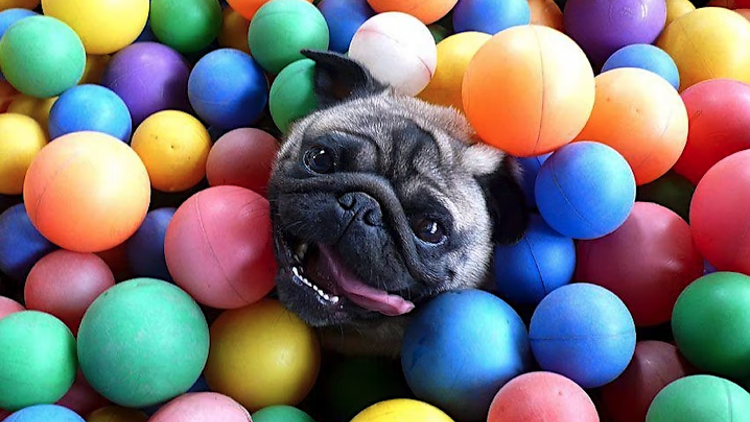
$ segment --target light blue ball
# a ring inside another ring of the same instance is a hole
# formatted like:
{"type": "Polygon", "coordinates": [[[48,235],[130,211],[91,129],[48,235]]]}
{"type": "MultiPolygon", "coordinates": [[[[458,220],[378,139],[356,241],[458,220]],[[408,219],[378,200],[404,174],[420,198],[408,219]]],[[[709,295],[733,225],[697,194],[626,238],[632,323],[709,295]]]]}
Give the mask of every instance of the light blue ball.
{"type": "Polygon", "coordinates": [[[91,84],[84,84],[66,90],[55,102],[50,111],[49,120],[49,130],[50,138],[54,139],[66,134],[81,131],[96,131],[111,135],[129,144],[132,128],[132,118],[130,112],[125,103],[115,92],[103,86],[91,84]]]}
{"type": "Polygon", "coordinates": [[[481,32],[493,35],[511,27],[530,24],[531,13],[527,0],[459,0],[453,10],[453,28],[456,33],[471,31],[481,32]]]}
{"type": "Polygon", "coordinates": [[[618,50],[609,57],[603,66],[601,72],[605,72],[612,69],[628,67],[645,69],[659,75],[669,82],[675,89],[679,89],[680,83],[679,71],[674,61],[668,53],[656,46],[649,44],[631,44],[618,50]]]}
{"type": "Polygon", "coordinates": [[[562,235],[553,229],[537,214],[533,214],[530,219],[528,227],[523,239],[514,245],[500,245],[495,248],[493,270],[498,294],[512,303],[522,305],[536,305],[548,294],[558,288],[571,282],[575,271],[576,261],[576,251],[574,242],[572,238],[562,235]]]}
{"type": "Polygon", "coordinates": [[[529,334],[533,354],[537,362],[543,370],[558,373],[569,378],[584,388],[596,388],[607,384],[616,378],[626,369],[634,354],[636,342],[635,324],[630,313],[624,303],[613,293],[603,287],[586,283],[575,283],[558,288],[545,297],[539,304],[534,312],[530,323],[529,334]]]}
{"type": "Polygon", "coordinates": [[[251,126],[258,120],[268,101],[268,84],[263,70],[250,55],[235,49],[223,48],[208,53],[197,62],[190,75],[188,83],[188,93],[190,102],[198,116],[210,125],[228,130],[251,126]]]}
{"type": "Polygon", "coordinates": [[[511,379],[530,370],[532,362],[527,330],[520,316],[503,300],[485,291],[477,290],[462,290],[440,294],[421,307],[413,317],[405,333],[401,358],[402,368],[408,385],[417,398],[437,406],[445,411],[456,420],[485,420],[492,400],[499,389],[511,379]]]}
{"type": "Polygon", "coordinates": [[[83,418],[73,411],[62,406],[51,404],[42,404],[28,407],[15,412],[5,419],[3,422],[86,422],[83,418]]]}
{"type": "Polygon", "coordinates": [[[542,165],[537,175],[535,186],[536,203],[540,213],[546,222],[559,233],[574,239],[595,239],[611,233],[624,223],[631,211],[635,201],[636,190],[635,177],[628,163],[622,155],[609,146],[597,142],[581,141],[563,146],[550,156],[542,165]]]}
{"type": "Polygon", "coordinates": [[[366,20],[375,15],[375,13],[366,0],[322,0],[317,6],[323,16],[328,24],[330,40],[329,45],[330,50],[342,53],[347,52],[352,39],[357,30],[366,20]]]}

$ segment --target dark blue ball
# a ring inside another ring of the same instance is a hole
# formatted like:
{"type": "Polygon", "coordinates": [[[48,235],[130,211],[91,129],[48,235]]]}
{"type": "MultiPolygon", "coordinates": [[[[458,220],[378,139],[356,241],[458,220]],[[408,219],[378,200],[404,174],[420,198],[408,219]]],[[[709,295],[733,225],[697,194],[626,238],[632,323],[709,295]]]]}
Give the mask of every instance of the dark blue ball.
{"type": "Polygon", "coordinates": [[[671,56],[660,48],[650,44],[631,44],[618,50],[609,57],[603,66],[601,72],[605,72],[612,69],[628,67],[645,69],[657,74],[669,82],[675,89],[679,89],[680,83],[678,68],[671,56]]]}
{"type": "Polygon", "coordinates": [[[536,209],[535,188],[536,177],[541,166],[552,153],[549,153],[538,156],[528,157],[520,157],[516,159],[521,167],[522,173],[521,186],[524,193],[527,207],[531,209],[536,209]]]}
{"type": "Polygon", "coordinates": [[[58,247],[45,238],[33,225],[25,209],[24,204],[18,204],[9,208],[0,215],[0,270],[16,281],[23,281],[37,261],[58,248],[58,247]]]}
{"type": "Polygon", "coordinates": [[[80,131],[96,131],[111,135],[129,144],[132,127],[132,118],[125,102],[113,91],[103,86],[91,84],[84,84],[69,89],[59,96],[50,110],[49,119],[49,130],[50,138],[54,139],[63,135],[80,131]]]}
{"type": "Polygon", "coordinates": [[[128,240],[126,244],[126,254],[129,267],[134,277],[147,277],[173,282],[167,267],[164,251],[164,246],[167,228],[177,208],[165,207],[156,209],[148,212],[143,222],[136,232],[128,240]]]}
{"type": "Polygon", "coordinates": [[[471,31],[481,32],[493,35],[510,27],[529,24],[531,16],[527,0],[459,0],[453,10],[453,28],[456,33],[471,31]]]}
{"type": "Polygon", "coordinates": [[[43,404],[39,405],[35,405],[16,411],[6,418],[3,422],[86,422],[83,418],[73,411],[65,407],[52,404],[43,404]]]}
{"type": "Polygon", "coordinates": [[[375,13],[366,0],[323,0],[317,6],[327,22],[330,36],[329,49],[338,52],[343,53],[347,52],[352,39],[357,30],[366,20],[375,15],[375,13]]]}
{"type": "Polygon", "coordinates": [[[402,347],[401,362],[406,381],[416,397],[442,409],[457,420],[485,420],[492,400],[500,388],[511,379],[529,370],[532,362],[527,330],[520,316],[503,300],[485,291],[477,290],[444,292],[419,308],[407,328],[402,347]]]}
{"type": "Polygon", "coordinates": [[[150,24],[150,20],[147,19],[146,25],[142,31],[134,42],[159,42],[152,30],[150,24]]]}

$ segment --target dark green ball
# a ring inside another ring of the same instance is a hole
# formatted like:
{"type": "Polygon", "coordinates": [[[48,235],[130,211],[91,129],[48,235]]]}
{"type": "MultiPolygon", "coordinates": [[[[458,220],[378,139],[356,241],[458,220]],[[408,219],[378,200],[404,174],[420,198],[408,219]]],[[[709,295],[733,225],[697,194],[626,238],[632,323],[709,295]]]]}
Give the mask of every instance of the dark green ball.
{"type": "Polygon", "coordinates": [[[217,37],[221,31],[222,19],[222,9],[218,0],[152,0],[150,12],[150,27],[157,39],[164,44],[184,54],[199,52],[209,46],[217,37]]]}

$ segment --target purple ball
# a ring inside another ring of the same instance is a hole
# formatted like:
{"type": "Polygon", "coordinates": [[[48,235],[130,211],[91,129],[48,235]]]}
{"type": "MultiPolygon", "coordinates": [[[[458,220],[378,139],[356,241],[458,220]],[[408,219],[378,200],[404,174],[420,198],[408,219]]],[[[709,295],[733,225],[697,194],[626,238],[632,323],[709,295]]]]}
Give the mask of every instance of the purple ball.
{"type": "Polygon", "coordinates": [[[666,21],[666,2],[662,0],[568,0],[564,8],[564,26],[568,35],[579,44],[597,69],[616,51],[625,46],[638,43],[647,44],[653,43],[663,29],[666,21]]]}
{"type": "Polygon", "coordinates": [[[190,72],[190,65],[182,55],[170,47],[154,42],[137,42],[125,48],[113,56],[102,77],[102,85],[109,88],[120,96],[126,104],[131,114],[134,126],[138,125],[150,115],[159,111],[170,109],[191,112],[187,89],[190,72]]]}

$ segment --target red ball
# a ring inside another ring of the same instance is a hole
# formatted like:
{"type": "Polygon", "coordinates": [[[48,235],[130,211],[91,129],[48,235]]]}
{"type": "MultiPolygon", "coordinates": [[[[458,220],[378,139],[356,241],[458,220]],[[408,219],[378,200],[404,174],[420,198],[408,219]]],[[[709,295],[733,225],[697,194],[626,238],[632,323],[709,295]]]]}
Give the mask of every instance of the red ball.
{"type": "Polygon", "coordinates": [[[267,187],[275,157],[279,149],[279,144],[273,136],[261,130],[253,128],[241,128],[230,131],[219,138],[209,152],[206,170],[207,180],[211,186],[226,185],[234,185],[244,187],[265,196],[267,187]]]}
{"type": "Polygon", "coordinates": [[[750,150],[745,150],[731,155],[721,160],[708,171],[698,184],[692,198],[690,210],[691,229],[696,245],[705,258],[718,270],[739,272],[750,275],[750,238],[747,234],[750,230],[750,216],[747,208],[750,203],[750,150]]]}
{"type": "Polygon", "coordinates": [[[32,268],[27,278],[24,289],[24,297],[28,309],[46,312],[55,316],[65,323],[75,335],[83,315],[90,305],[102,292],[115,285],[115,280],[112,272],[106,263],[99,257],[92,253],[81,253],[61,249],[50,253],[39,260],[32,268]]]}
{"type": "Polygon", "coordinates": [[[637,343],[634,356],[626,370],[617,379],[603,387],[601,391],[602,404],[608,415],[612,418],[612,422],[644,422],[648,409],[658,392],[671,382],[689,375],[696,373],[695,368],[686,361],[675,346],[664,342],[656,341],[642,341],[637,343]]]}
{"type": "Polygon", "coordinates": [[[597,411],[591,399],[583,389],[571,380],[559,374],[548,372],[531,372],[519,376],[506,383],[496,395],[492,402],[487,420],[489,422],[517,422],[534,421],[557,422],[599,422],[597,411]]]}
{"type": "Polygon", "coordinates": [[[615,293],[627,306],[637,326],[651,326],[669,321],[675,303],[680,293],[693,281],[703,275],[703,259],[692,239],[689,225],[678,215],[666,207],[651,202],[636,202],[626,222],[611,234],[594,240],[578,241],[577,248],[576,280],[597,284],[615,293]]]}
{"type": "Polygon", "coordinates": [[[85,378],[80,368],[76,375],[75,381],[68,391],[56,404],[72,410],[81,415],[87,415],[93,411],[105,406],[113,404],[93,389],[85,378]]]}
{"type": "Polygon", "coordinates": [[[229,309],[242,307],[254,303],[267,295],[273,289],[276,266],[272,246],[271,225],[268,200],[248,189],[236,186],[216,186],[200,191],[185,201],[176,211],[167,229],[165,240],[165,255],[167,266],[176,283],[191,295],[197,302],[217,309],[229,309]]]}
{"type": "Polygon", "coordinates": [[[26,310],[21,304],[12,299],[0,295],[0,319],[6,316],[16,312],[20,312],[26,310]]]}
{"type": "Polygon", "coordinates": [[[697,184],[706,172],[718,161],[736,152],[750,148],[750,85],[735,80],[725,79],[712,79],[693,85],[681,94],[689,116],[689,128],[687,144],[682,154],[674,167],[675,171],[690,180],[693,184],[697,184]]]}

